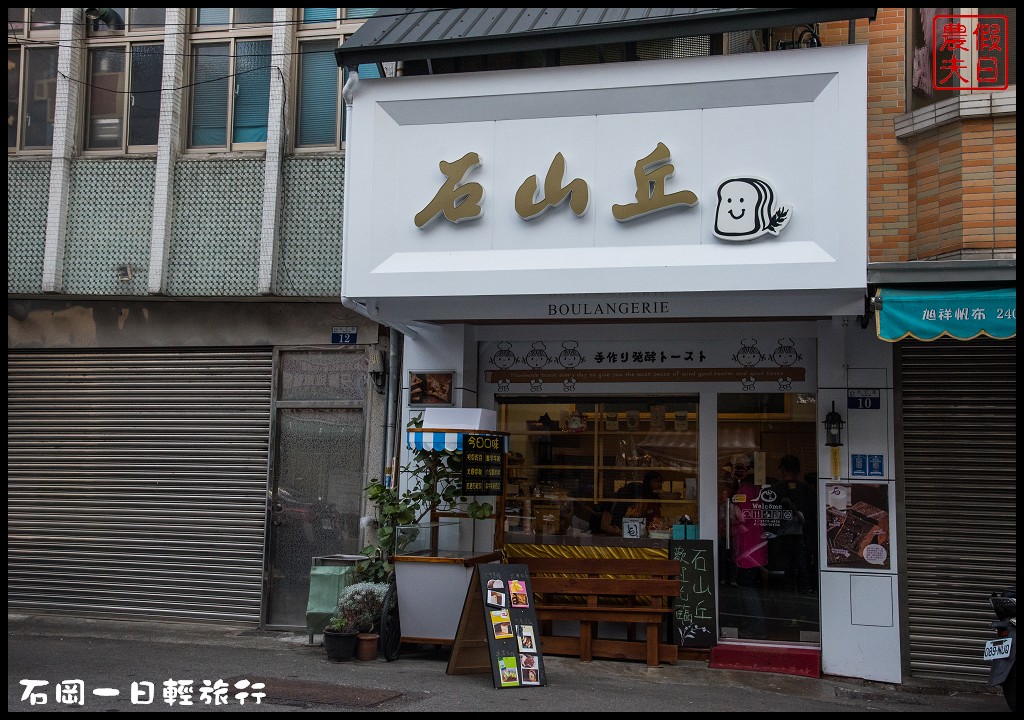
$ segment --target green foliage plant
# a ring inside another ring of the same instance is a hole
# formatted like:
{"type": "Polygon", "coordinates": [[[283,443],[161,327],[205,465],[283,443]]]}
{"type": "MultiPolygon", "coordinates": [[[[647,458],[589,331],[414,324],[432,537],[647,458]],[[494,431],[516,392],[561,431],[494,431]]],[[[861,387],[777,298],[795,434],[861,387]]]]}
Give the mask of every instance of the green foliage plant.
{"type": "MultiPolygon", "coordinates": [[[[494,516],[493,504],[470,501],[461,492],[462,451],[420,449],[413,450],[409,463],[400,469],[406,481],[404,490],[400,492],[396,484],[390,488],[378,478],[372,479],[366,489],[368,498],[376,511],[377,540],[363,548],[361,553],[369,559],[358,564],[359,579],[386,583],[393,568],[390,558],[406,549],[418,537],[420,524],[427,520],[433,510],[453,510],[461,503],[466,503],[466,514],[473,519],[484,519],[494,516]]],[[[410,420],[409,429],[422,428],[422,413],[410,420]]]]}
{"type": "Polygon", "coordinates": [[[349,629],[349,623],[348,619],[345,615],[335,614],[329,618],[324,630],[339,632],[343,632],[349,629]]]}

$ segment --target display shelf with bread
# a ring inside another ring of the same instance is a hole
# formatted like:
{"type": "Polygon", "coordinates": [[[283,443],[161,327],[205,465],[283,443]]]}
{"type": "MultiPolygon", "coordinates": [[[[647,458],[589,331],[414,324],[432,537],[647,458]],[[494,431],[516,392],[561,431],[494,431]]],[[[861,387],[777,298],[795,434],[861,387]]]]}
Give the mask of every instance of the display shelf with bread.
{"type": "Polygon", "coordinates": [[[560,402],[529,398],[501,404],[499,418],[501,430],[509,433],[510,452],[509,479],[505,489],[504,524],[507,542],[595,544],[620,545],[624,542],[666,546],[671,526],[687,516],[698,517],[697,489],[698,467],[697,399],[689,397],[668,398],[656,397],[560,402]],[[605,513],[614,514],[616,522],[624,516],[645,515],[645,524],[640,537],[623,537],[617,525],[611,525],[605,513]],[[639,498],[643,477],[654,470],[661,479],[658,491],[639,498]]]}

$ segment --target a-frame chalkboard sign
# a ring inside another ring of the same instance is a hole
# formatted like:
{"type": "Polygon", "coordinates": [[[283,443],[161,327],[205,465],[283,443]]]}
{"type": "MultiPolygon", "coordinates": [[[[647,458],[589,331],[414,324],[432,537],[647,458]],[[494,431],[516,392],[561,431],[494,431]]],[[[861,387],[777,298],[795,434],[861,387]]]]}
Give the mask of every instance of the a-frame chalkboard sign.
{"type": "Polygon", "coordinates": [[[540,630],[537,622],[527,565],[489,563],[475,566],[468,590],[447,669],[448,674],[467,674],[491,671],[495,688],[543,686],[546,680],[539,640],[540,630]]]}

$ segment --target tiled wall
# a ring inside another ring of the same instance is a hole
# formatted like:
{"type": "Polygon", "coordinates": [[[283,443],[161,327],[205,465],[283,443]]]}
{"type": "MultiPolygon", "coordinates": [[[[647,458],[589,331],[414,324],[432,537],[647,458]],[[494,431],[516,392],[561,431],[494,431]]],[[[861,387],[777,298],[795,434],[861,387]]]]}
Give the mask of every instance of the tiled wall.
{"type": "Polygon", "coordinates": [[[48,196],[50,165],[49,160],[13,161],[9,157],[8,166],[8,236],[7,240],[8,268],[8,293],[41,293],[41,284],[48,196]]]}
{"type": "Polygon", "coordinates": [[[175,296],[251,296],[257,294],[264,166],[262,158],[248,159],[198,160],[178,160],[174,174],[174,204],[167,278],[167,294],[175,296]]]}
{"type": "Polygon", "coordinates": [[[155,159],[120,159],[116,160],[82,160],[72,163],[68,210],[68,228],[65,248],[63,285],[66,293],[86,295],[99,294],[145,295],[152,218],[155,159]],[[117,280],[117,267],[128,264],[132,270],[132,278],[126,282],[117,280]]]}
{"type": "Polygon", "coordinates": [[[275,280],[275,294],[286,296],[305,296],[338,297],[340,293],[344,158],[336,155],[323,157],[299,156],[286,158],[283,163],[283,196],[279,250],[275,280]]]}

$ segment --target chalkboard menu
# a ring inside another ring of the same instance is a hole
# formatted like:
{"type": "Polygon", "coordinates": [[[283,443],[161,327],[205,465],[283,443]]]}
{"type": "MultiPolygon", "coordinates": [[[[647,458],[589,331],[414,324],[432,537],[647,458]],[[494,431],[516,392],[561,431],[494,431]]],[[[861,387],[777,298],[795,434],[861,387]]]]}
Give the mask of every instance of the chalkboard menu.
{"type": "Polygon", "coordinates": [[[463,441],[462,490],[464,495],[475,496],[496,496],[501,494],[503,486],[503,453],[506,441],[504,435],[464,433],[463,441]]]}
{"type": "Polygon", "coordinates": [[[495,688],[525,687],[546,685],[542,654],[539,645],[540,628],[537,622],[527,565],[489,563],[475,566],[447,671],[451,675],[491,670],[495,688]],[[486,666],[483,654],[486,647],[486,666]]]}
{"type": "Polygon", "coordinates": [[[680,561],[680,594],[673,602],[675,635],[679,645],[683,647],[705,648],[717,645],[715,583],[714,576],[715,564],[712,540],[672,540],[669,545],[669,559],[680,561]]]}

